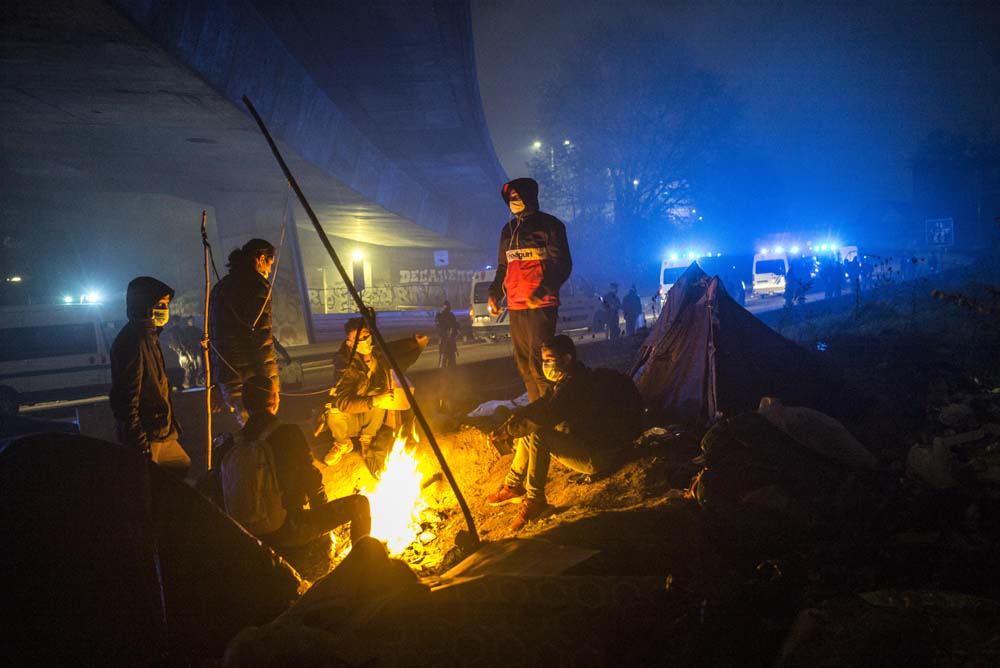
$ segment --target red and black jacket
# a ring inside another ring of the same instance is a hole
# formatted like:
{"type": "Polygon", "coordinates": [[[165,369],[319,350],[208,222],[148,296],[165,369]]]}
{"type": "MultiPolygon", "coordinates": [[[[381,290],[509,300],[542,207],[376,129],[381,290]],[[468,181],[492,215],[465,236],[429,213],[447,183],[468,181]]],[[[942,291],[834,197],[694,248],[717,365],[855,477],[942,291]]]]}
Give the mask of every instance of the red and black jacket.
{"type": "Polygon", "coordinates": [[[501,191],[505,201],[509,200],[509,190],[516,190],[525,205],[525,210],[515,215],[503,228],[499,245],[496,275],[488,293],[499,302],[506,294],[508,310],[520,310],[534,308],[554,307],[559,305],[559,288],[568,278],[572,269],[572,261],[564,224],[555,217],[538,210],[538,184],[531,178],[520,178],[505,184],[501,191]],[[527,302],[533,297],[540,302],[532,306],[527,302]]]}

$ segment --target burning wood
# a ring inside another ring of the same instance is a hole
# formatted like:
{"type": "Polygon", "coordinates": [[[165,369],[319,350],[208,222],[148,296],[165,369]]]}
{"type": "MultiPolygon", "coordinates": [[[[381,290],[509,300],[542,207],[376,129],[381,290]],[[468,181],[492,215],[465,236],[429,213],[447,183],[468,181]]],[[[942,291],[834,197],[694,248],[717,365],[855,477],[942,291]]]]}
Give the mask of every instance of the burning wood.
{"type": "Polygon", "coordinates": [[[361,491],[369,498],[372,514],[372,524],[371,535],[387,544],[390,555],[397,556],[402,554],[406,549],[422,532],[420,515],[427,505],[422,498],[422,477],[418,470],[418,464],[414,455],[405,448],[405,439],[397,438],[385,463],[385,469],[380,479],[371,490],[365,488],[361,491]]]}

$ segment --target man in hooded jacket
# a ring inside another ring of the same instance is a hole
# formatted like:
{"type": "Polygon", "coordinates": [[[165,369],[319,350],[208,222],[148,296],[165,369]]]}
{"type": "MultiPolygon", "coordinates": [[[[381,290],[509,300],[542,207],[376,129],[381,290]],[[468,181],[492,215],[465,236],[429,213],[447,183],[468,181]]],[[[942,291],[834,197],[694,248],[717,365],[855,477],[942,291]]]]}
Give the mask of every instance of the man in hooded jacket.
{"type": "Polygon", "coordinates": [[[609,397],[594,371],[579,362],[575,346],[568,336],[558,335],[544,342],[542,349],[543,371],[553,390],[527,406],[518,409],[491,437],[502,440],[514,438],[514,456],[503,485],[485,500],[492,506],[520,503],[519,511],[510,528],[515,532],[548,509],[545,492],[551,458],[555,458],[563,465],[585,476],[603,475],[611,470],[618,450],[632,439],[640,429],[638,392],[635,388],[616,397],[609,397]]]}
{"type": "Polygon", "coordinates": [[[541,344],[554,335],[558,318],[559,290],[572,271],[572,261],[564,224],[556,218],[539,210],[537,181],[529,178],[518,178],[503,185],[501,193],[513,216],[502,229],[499,246],[496,276],[489,289],[488,305],[492,315],[499,315],[501,301],[506,297],[515,361],[526,388],[529,400],[533,401],[545,394],[549,387],[541,370],[541,344]]]}
{"type": "Polygon", "coordinates": [[[175,290],[153,277],[138,277],[128,284],[126,301],[128,322],[118,334],[110,350],[112,384],[109,399],[117,425],[118,439],[124,445],[132,447],[157,464],[183,475],[190,468],[191,460],[178,441],[179,434],[172,406],[166,367],[158,337],[169,318],[169,305],[175,290]]]}
{"type": "Polygon", "coordinates": [[[246,423],[247,413],[242,403],[242,387],[245,381],[254,376],[268,377],[279,388],[279,373],[272,330],[271,287],[268,279],[275,260],[275,248],[264,239],[252,239],[230,254],[227,265],[230,271],[213,288],[210,295],[209,334],[212,356],[212,370],[216,378],[223,398],[230,410],[234,412],[241,427],[246,423]]]}

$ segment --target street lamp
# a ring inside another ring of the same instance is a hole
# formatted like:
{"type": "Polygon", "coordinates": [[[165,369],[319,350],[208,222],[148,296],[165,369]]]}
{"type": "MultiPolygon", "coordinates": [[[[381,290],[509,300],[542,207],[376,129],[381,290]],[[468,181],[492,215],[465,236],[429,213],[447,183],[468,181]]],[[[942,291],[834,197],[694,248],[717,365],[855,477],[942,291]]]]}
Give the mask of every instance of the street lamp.
{"type": "Polygon", "coordinates": [[[537,151],[538,150],[540,150],[542,146],[542,142],[538,140],[535,140],[532,145],[533,149],[537,151]]]}

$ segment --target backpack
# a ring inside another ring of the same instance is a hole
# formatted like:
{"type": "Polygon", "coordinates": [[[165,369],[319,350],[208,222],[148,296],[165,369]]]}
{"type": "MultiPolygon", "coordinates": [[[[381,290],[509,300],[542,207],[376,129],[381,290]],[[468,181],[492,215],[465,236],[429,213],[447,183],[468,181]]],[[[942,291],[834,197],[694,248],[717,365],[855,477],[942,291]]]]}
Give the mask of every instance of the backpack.
{"type": "Polygon", "coordinates": [[[643,400],[634,382],[628,375],[609,368],[596,368],[591,371],[596,394],[606,411],[601,411],[605,416],[606,432],[624,439],[632,439],[641,431],[643,416],[643,400]]]}
{"type": "Polygon", "coordinates": [[[287,512],[283,505],[282,496],[276,473],[273,451],[267,439],[279,424],[275,422],[262,432],[258,438],[250,442],[239,439],[223,458],[221,466],[223,497],[226,512],[256,537],[277,531],[285,521],[287,512]]]}

